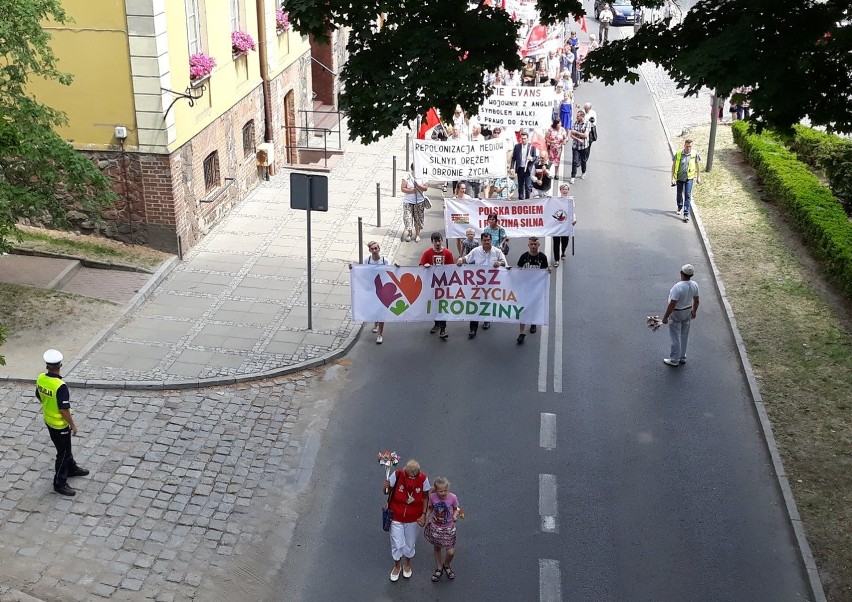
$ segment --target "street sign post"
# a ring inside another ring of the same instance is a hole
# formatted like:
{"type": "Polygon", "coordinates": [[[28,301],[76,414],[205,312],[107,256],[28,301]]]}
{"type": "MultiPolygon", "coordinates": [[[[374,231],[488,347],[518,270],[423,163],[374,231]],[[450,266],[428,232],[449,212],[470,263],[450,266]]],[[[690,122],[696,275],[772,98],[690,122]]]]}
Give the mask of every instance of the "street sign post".
{"type": "Polygon", "coordinates": [[[312,330],[312,264],[311,241],[311,211],[328,211],[328,180],[326,176],[290,172],[290,204],[292,209],[306,210],[307,234],[307,302],[308,330],[312,330]]]}

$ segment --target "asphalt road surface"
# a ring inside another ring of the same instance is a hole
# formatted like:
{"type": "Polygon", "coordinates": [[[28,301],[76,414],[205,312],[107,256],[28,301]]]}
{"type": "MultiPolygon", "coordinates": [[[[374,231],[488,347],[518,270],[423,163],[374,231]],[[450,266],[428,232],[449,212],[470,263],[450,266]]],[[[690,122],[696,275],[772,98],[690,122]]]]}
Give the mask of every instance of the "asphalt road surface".
{"type": "MultiPolygon", "coordinates": [[[[675,213],[674,191],[669,184],[670,156],[646,86],[583,84],[575,100],[595,102],[600,140],[592,148],[588,178],[573,185],[578,217],[576,251],[552,276],[551,325],[518,347],[515,325],[497,324],[468,341],[466,323],[451,323],[446,343],[428,333],[429,324],[387,325],[384,345],[376,346],[368,328],[350,355],[351,365],[324,438],[285,566],[278,576],[282,600],[493,600],[785,602],[807,600],[806,581],[717,292],[693,224],[683,224],[675,213]],[[388,536],[380,528],[382,474],[374,455],[385,448],[419,460],[429,476],[447,475],[468,517],[459,523],[455,581],[431,582],[431,546],[420,536],[412,579],[390,583],[391,562],[388,536]],[[672,369],[661,362],[668,347],[668,333],[648,331],[645,318],[664,311],[668,291],[684,262],[695,264],[702,305],[692,327],[687,365],[672,369]]],[[[509,259],[515,260],[525,245],[516,240],[509,259]]]]}

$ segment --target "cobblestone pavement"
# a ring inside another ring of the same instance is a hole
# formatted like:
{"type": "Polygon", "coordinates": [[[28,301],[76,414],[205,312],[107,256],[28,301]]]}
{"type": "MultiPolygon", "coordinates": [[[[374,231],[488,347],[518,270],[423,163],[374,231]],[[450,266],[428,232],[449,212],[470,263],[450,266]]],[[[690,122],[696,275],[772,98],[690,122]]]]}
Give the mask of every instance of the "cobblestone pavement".
{"type": "Polygon", "coordinates": [[[0,583],[43,600],[259,600],[273,597],[267,580],[283,560],[294,520],[295,497],[307,481],[311,432],[326,423],[322,392],[335,387],[337,365],[319,372],[309,371],[260,383],[186,391],[155,391],[71,390],[79,435],[73,439],[75,459],[92,472],[88,477],[70,479],[79,494],[71,499],[52,492],[52,468],[55,454],[30,385],[0,384],[0,467],[0,583]]]}
{"type": "Polygon", "coordinates": [[[652,93],[655,97],[663,120],[671,136],[676,137],[696,126],[709,124],[711,110],[712,92],[705,88],[701,90],[697,96],[685,97],[683,91],[678,89],[676,84],[662,68],[652,63],[646,63],[640,67],[641,77],[646,81],[652,93]]]}

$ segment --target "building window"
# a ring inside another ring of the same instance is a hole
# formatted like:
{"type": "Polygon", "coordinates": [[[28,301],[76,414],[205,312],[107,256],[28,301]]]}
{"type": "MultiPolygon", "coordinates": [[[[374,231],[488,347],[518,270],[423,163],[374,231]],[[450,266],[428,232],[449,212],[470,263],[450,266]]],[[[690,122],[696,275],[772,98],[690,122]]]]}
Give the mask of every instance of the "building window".
{"type": "Polygon", "coordinates": [[[242,142],[244,154],[244,157],[248,157],[255,153],[255,134],[254,121],[250,120],[242,127],[242,142]]]}
{"type": "Polygon", "coordinates": [[[185,4],[187,27],[188,45],[190,55],[202,52],[200,30],[198,0],[185,0],[185,4]]]}
{"type": "Polygon", "coordinates": [[[206,157],[203,164],[205,187],[205,192],[208,192],[220,185],[220,176],[219,169],[218,152],[214,151],[206,157]]]}
{"type": "Polygon", "coordinates": [[[240,8],[241,0],[230,0],[229,3],[230,7],[231,27],[232,32],[236,31],[240,31],[240,8]]]}

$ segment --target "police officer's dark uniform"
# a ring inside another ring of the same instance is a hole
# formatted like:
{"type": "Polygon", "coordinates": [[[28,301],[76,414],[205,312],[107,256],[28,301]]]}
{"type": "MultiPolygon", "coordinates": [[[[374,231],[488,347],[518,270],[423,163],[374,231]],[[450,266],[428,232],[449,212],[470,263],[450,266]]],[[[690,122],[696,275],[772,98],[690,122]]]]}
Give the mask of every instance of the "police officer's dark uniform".
{"type": "Polygon", "coordinates": [[[42,404],[44,420],[57,451],[53,484],[54,490],[63,495],[74,496],[76,491],[67,484],[67,477],[85,476],[89,474],[88,470],[79,466],[73,458],[71,439],[72,433],[76,434],[77,429],[71,414],[69,389],[60,376],[60,370],[63,357],[59,351],[51,349],[43,353],[47,372],[39,375],[37,379],[36,397],[42,404]]]}

